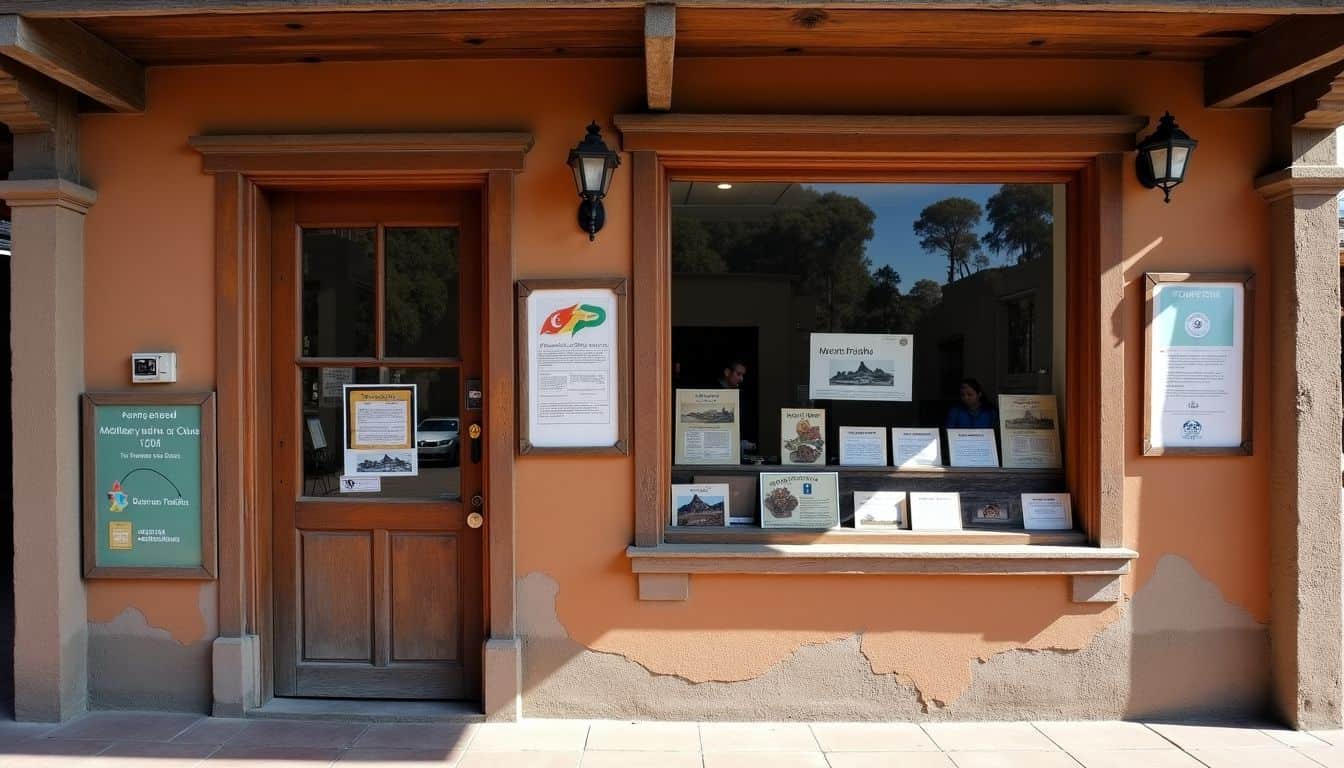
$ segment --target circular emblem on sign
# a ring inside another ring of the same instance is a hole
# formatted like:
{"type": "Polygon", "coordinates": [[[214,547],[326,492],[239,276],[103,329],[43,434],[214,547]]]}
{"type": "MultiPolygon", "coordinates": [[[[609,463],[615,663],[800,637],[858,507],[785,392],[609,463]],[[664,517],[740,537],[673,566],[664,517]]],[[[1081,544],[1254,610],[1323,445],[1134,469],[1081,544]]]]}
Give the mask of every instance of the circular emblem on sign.
{"type": "Polygon", "coordinates": [[[1194,440],[1199,438],[1202,432],[1202,425],[1198,420],[1190,419],[1183,423],[1182,428],[1182,433],[1184,438],[1190,440],[1194,440]]]}
{"type": "Polygon", "coordinates": [[[1201,312],[1194,312],[1187,316],[1185,323],[1185,329],[1188,335],[1196,339],[1205,337],[1210,332],[1210,321],[1207,315],[1201,312]]]}
{"type": "Polygon", "coordinates": [[[476,439],[480,437],[481,433],[481,426],[478,424],[472,424],[469,428],[469,435],[471,439],[476,439]]]}
{"type": "Polygon", "coordinates": [[[901,338],[898,342],[899,346],[907,346],[909,342],[909,338],[901,338]]]}

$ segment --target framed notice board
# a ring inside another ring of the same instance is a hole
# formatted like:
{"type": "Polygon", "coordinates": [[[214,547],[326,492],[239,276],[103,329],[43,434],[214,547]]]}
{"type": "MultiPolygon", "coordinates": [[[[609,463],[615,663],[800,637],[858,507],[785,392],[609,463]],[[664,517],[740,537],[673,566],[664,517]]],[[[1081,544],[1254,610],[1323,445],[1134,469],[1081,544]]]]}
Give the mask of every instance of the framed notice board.
{"type": "Polygon", "coordinates": [[[213,579],[216,575],[216,500],[215,397],[213,393],[91,393],[83,396],[83,569],[85,578],[128,578],[213,579]]]}

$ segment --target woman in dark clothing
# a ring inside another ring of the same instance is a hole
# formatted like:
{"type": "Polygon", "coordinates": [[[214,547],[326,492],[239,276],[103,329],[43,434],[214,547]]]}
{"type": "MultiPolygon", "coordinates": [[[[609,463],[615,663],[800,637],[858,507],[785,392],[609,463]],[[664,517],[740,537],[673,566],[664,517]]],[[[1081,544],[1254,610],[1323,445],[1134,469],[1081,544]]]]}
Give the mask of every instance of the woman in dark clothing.
{"type": "Polygon", "coordinates": [[[996,428],[998,424],[998,415],[996,409],[992,407],[979,382],[973,378],[967,378],[960,381],[959,392],[960,403],[949,409],[945,426],[950,429],[996,428]]]}

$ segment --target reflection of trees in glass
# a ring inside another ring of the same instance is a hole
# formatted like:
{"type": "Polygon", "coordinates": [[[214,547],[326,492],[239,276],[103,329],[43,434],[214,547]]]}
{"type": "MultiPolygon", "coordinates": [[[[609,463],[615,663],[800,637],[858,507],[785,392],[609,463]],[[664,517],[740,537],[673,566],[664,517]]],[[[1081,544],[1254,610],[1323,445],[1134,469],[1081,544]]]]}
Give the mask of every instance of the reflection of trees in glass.
{"type": "Polygon", "coordinates": [[[387,228],[385,236],[386,259],[385,280],[385,330],[388,355],[397,356],[440,356],[457,354],[458,272],[457,230],[447,228],[387,228]]]}
{"type": "Polygon", "coordinates": [[[301,353],[306,356],[367,356],[373,354],[376,257],[375,252],[376,229],[368,228],[341,228],[337,229],[304,229],[301,240],[302,300],[302,338],[301,353]]]}
{"type": "Polygon", "coordinates": [[[988,261],[981,252],[980,243],[975,231],[981,220],[983,213],[981,206],[973,200],[962,197],[950,197],[925,207],[913,225],[914,232],[921,237],[921,246],[930,253],[943,254],[948,260],[948,283],[988,266],[988,261]]]}
{"type": "Polygon", "coordinates": [[[987,218],[992,230],[983,236],[982,241],[987,248],[996,254],[1006,254],[1021,263],[1050,255],[1052,247],[1053,209],[1053,193],[1050,185],[1028,184],[1007,184],[987,200],[987,218]]]}

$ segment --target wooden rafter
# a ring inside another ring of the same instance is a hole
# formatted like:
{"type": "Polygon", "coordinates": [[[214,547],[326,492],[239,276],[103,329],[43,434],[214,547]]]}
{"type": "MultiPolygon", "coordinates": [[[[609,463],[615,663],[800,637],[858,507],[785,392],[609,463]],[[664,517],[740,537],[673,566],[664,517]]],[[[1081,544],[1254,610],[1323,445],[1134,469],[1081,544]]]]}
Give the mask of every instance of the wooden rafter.
{"type": "Polygon", "coordinates": [[[1344,66],[1337,66],[1328,70],[1324,70],[1295,83],[1292,96],[1295,107],[1295,117],[1297,127],[1324,130],[1334,130],[1344,125],[1344,66]]]}
{"type": "Polygon", "coordinates": [[[645,6],[644,43],[647,99],[649,110],[666,111],[671,109],[676,30],[676,6],[671,4],[650,4],[645,6]]]}
{"type": "Polygon", "coordinates": [[[57,122],[57,104],[53,85],[25,68],[11,63],[0,64],[0,122],[7,126],[11,132],[17,134],[42,133],[50,131],[57,122]]]}
{"type": "Polygon", "coordinates": [[[123,112],[142,112],[145,107],[145,78],[143,68],[136,62],[71,21],[52,19],[29,19],[13,14],[0,16],[0,54],[73,89],[115,110],[123,112]]]}
{"type": "Polygon", "coordinates": [[[1237,47],[1220,54],[1205,64],[1205,101],[1209,107],[1237,107],[1283,86],[1344,60],[1344,14],[1325,17],[1292,17],[1279,22],[1237,47]]]}

